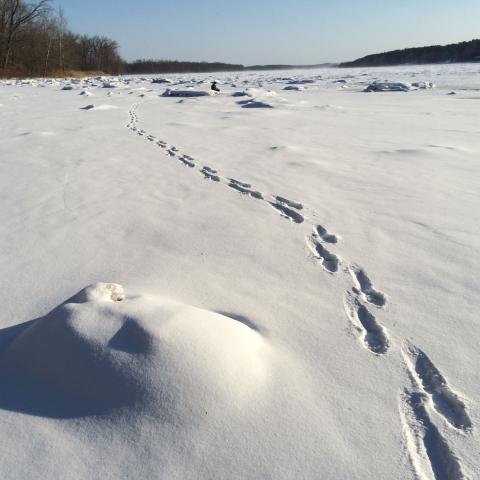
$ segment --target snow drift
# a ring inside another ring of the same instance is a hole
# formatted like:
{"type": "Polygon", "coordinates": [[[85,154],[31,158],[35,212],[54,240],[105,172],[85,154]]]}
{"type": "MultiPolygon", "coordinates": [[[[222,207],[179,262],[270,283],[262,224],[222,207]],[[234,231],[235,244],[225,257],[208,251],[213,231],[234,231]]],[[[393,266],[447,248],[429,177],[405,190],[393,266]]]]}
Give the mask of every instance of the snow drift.
{"type": "Polygon", "coordinates": [[[133,298],[125,295],[120,285],[100,283],[86,288],[44,317],[33,322],[11,342],[0,356],[3,385],[9,385],[9,395],[0,399],[0,407],[8,409],[21,409],[30,414],[57,417],[69,417],[90,414],[104,414],[122,407],[146,410],[168,422],[195,420],[209,406],[226,410],[231,404],[241,408],[242,403],[265,382],[267,345],[261,335],[249,326],[226,316],[158,298],[140,296],[133,298]]]}

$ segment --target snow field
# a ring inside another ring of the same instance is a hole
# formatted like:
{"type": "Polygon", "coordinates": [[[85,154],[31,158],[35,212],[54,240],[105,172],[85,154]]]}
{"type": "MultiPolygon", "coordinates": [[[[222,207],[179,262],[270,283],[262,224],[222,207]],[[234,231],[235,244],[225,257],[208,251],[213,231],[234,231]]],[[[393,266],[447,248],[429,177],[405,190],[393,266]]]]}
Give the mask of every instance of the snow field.
{"type": "MultiPolygon", "coordinates": [[[[3,453],[2,470],[7,478],[41,477],[65,478],[67,462],[71,464],[70,478],[125,478],[133,474],[166,478],[377,478],[474,479],[480,463],[476,446],[478,407],[477,339],[473,326],[479,223],[464,214],[478,207],[478,137],[476,129],[476,65],[387,69],[240,74],[222,74],[221,95],[179,99],[160,96],[165,89],[147,77],[49,81],[3,82],[0,100],[6,112],[2,138],[3,236],[0,261],[5,275],[2,288],[5,309],[10,314],[0,337],[4,392],[0,398],[0,425],[13,443],[3,453]],[[366,94],[362,91],[374,82],[410,84],[415,90],[366,94]],[[124,284],[95,284],[66,301],[73,291],[106,277],[124,284]],[[83,91],[89,91],[102,103],[86,112],[83,91]],[[266,104],[271,108],[243,109],[248,105],[266,104]]],[[[171,88],[209,91],[209,75],[169,77],[171,88]]]]}

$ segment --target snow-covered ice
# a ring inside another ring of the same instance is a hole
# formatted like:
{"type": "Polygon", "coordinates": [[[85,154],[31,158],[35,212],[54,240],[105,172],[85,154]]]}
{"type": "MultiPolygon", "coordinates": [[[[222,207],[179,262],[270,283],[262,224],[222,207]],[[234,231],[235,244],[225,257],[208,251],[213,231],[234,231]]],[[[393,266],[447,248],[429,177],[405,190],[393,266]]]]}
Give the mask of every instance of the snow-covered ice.
{"type": "Polygon", "coordinates": [[[186,479],[360,479],[472,480],[480,477],[479,433],[480,407],[478,303],[480,174],[479,64],[345,70],[337,69],[185,75],[107,77],[0,81],[0,293],[3,314],[0,320],[0,476],[6,479],[114,479],[133,478],[186,479]],[[211,96],[209,86],[216,79],[222,92],[211,96]],[[379,93],[363,93],[372,84],[379,93]]]}

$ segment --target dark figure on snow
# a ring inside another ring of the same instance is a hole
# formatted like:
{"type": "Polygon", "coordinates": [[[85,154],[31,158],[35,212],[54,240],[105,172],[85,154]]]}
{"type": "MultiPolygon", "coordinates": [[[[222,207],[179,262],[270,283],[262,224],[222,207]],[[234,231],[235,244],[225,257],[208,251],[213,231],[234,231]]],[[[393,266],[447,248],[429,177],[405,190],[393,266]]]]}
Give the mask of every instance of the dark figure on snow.
{"type": "Polygon", "coordinates": [[[215,81],[213,81],[211,85],[211,90],[216,92],[220,92],[220,90],[217,85],[217,82],[215,81]]]}

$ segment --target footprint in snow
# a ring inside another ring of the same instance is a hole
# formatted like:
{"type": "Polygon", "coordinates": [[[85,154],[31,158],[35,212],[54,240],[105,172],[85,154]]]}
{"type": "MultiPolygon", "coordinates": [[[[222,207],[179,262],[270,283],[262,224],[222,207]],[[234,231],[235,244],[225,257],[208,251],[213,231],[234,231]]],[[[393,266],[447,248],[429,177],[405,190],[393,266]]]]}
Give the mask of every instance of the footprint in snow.
{"type": "Polygon", "coordinates": [[[336,244],[338,241],[338,237],[335,235],[328,232],[323,226],[319,225],[318,224],[315,228],[316,231],[319,236],[324,242],[329,243],[336,244]]]}
{"type": "Polygon", "coordinates": [[[294,209],[290,208],[282,202],[277,201],[268,203],[275,209],[280,212],[281,216],[294,222],[295,223],[300,224],[304,222],[304,217],[294,209]]]}
{"type": "Polygon", "coordinates": [[[212,181],[216,182],[220,182],[220,177],[216,174],[219,173],[215,170],[207,166],[204,166],[201,171],[205,178],[212,181]]]}
{"type": "Polygon", "coordinates": [[[366,348],[376,355],[386,354],[390,346],[390,343],[386,331],[378,322],[373,314],[360,302],[358,298],[353,296],[349,291],[345,297],[344,305],[347,316],[358,331],[361,332],[363,342],[366,348]]]}
{"type": "Polygon", "coordinates": [[[354,264],[353,266],[348,267],[351,274],[357,289],[365,301],[377,307],[381,307],[385,306],[386,302],[385,294],[375,289],[370,279],[367,275],[364,270],[354,264]]]}
{"type": "Polygon", "coordinates": [[[178,158],[180,162],[182,162],[186,167],[193,168],[195,167],[195,163],[192,160],[188,155],[184,155],[178,158]]]}
{"type": "Polygon", "coordinates": [[[313,254],[322,265],[324,269],[331,273],[336,273],[338,270],[340,264],[340,260],[338,256],[330,252],[319,240],[318,236],[314,233],[312,236],[306,239],[307,246],[313,254]]]}
{"type": "Polygon", "coordinates": [[[301,210],[303,209],[303,205],[300,203],[293,201],[290,200],[284,197],[278,196],[275,197],[275,198],[277,202],[281,203],[291,208],[298,209],[296,210],[301,210]]]}
{"type": "Polygon", "coordinates": [[[464,431],[469,431],[472,427],[472,422],[467,412],[465,404],[459,397],[450,387],[446,379],[426,354],[420,349],[409,342],[406,342],[406,346],[403,351],[404,358],[412,377],[417,384],[417,387],[422,389],[430,398],[435,409],[449,424],[458,429],[464,431]]]}
{"type": "Polygon", "coordinates": [[[242,194],[251,196],[254,198],[262,200],[264,198],[261,192],[253,190],[251,185],[246,183],[241,182],[232,178],[230,178],[228,186],[231,188],[237,191],[242,194]]]}

